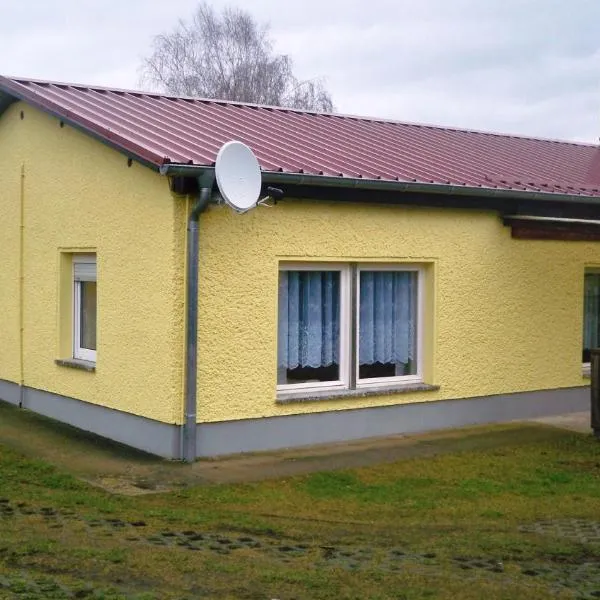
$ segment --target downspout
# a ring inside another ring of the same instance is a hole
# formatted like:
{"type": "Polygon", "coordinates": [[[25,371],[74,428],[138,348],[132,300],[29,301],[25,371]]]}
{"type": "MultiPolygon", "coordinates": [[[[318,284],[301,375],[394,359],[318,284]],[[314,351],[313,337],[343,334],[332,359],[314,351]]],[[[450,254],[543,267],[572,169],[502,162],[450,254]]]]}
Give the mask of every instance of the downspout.
{"type": "Polygon", "coordinates": [[[20,206],[19,229],[19,325],[19,406],[23,408],[24,402],[24,229],[25,207],[25,165],[22,163],[20,175],[20,206]]]}
{"type": "Polygon", "coordinates": [[[197,381],[198,327],[198,280],[199,258],[199,222],[201,213],[205,211],[209,203],[214,179],[214,173],[209,173],[199,179],[199,191],[196,202],[188,218],[187,235],[186,314],[185,371],[184,412],[184,419],[182,435],[182,459],[186,462],[193,462],[196,458],[197,408],[197,381]]]}

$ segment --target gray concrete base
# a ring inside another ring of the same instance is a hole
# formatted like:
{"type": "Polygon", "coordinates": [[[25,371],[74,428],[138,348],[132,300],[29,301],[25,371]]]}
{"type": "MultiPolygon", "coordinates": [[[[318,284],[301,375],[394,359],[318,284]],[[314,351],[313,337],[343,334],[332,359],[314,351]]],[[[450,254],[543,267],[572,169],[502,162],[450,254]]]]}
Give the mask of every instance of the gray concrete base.
{"type": "Polygon", "coordinates": [[[590,402],[590,387],[577,387],[455,400],[436,401],[381,407],[334,411],[299,415],[203,424],[199,424],[197,441],[198,455],[204,457],[235,453],[270,450],[397,434],[414,433],[454,427],[533,418],[589,410],[590,402]]]}
{"type": "MultiPolygon", "coordinates": [[[[101,436],[156,455],[172,459],[179,459],[181,455],[180,440],[180,427],[119,411],[33,388],[25,387],[23,391],[23,408],[101,436]]],[[[0,399],[11,402],[4,392],[4,388],[0,388],[0,399]]]]}
{"type": "MultiPolygon", "coordinates": [[[[287,448],[398,434],[407,434],[462,426],[542,417],[589,410],[590,402],[589,386],[465,399],[427,402],[381,407],[344,410],[266,418],[199,424],[197,430],[198,457],[204,457],[287,448]]],[[[26,387],[23,391],[23,408],[69,424],[79,428],[165,458],[178,459],[181,455],[181,427],[164,423],[44,391],[26,387]]],[[[0,399],[18,405],[21,394],[18,384],[0,380],[0,399]]]]}
{"type": "Polygon", "coordinates": [[[0,398],[6,402],[15,405],[19,406],[21,399],[21,386],[18,384],[10,381],[0,380],[0,398]]]}

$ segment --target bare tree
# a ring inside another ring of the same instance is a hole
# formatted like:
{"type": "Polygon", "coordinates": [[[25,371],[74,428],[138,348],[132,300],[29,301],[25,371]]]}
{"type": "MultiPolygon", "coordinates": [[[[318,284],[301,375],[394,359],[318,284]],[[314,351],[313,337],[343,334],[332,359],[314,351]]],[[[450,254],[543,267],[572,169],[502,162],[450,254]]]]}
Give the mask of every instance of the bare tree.
{"type": "Polygon", "coordinates": [[[154,38],[152,54],[144,60],[141,69],[142,81],[171,94],[248,102],[297,108],[314,111],[332,112],[333,108],[332,98],[320,79],[299,81],[292,72],[293,63],[289,56],[274,54],[268,25],[257,23],[248,12],[235,8],[226,8],[219,14],[204,1],[198,7],[190,22],[180,21],[173,32],[159,35],[154,38]]]}

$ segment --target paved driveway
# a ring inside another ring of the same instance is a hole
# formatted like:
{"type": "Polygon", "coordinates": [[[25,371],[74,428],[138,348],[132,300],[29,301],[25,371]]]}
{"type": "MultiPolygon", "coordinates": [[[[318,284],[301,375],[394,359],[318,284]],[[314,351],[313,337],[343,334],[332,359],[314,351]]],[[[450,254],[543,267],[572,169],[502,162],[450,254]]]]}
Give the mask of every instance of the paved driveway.
{"type": "Polygon", "coordinates": [[[585,433],[590,433],[592,432],[590,424],[590,411],[585,411],[583,412],[571,413],[563,415],[542,418],[534,420],[535,422],[585,433]]]}

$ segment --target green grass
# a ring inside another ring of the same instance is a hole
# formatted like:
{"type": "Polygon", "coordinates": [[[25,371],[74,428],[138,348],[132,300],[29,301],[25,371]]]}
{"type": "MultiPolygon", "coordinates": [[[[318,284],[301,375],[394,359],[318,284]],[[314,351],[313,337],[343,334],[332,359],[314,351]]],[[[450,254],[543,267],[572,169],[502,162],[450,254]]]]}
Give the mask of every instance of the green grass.
{"type": "Polygon", "coordinates": [[[0,598],[130,598],[139,600],[196,598],[299,599],[440,599],[591,598],[600,590],[600,546],[580,539],[522,532],[519,526],[536,521],[573,518],[600,522],[600,444],[589,436],[549,429],[531,439],[527,430],[507,429],[507,444],[468,450],[365,468],[314,474],[250,484],[190,487],[169,493],[131,497],[113,495],[88,485],[68,473],[0,445],[0,508],[9,506],[14,513],[0,512],[0,598]]]}

